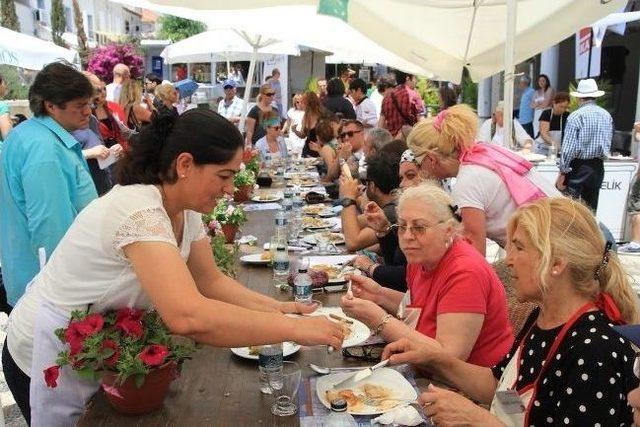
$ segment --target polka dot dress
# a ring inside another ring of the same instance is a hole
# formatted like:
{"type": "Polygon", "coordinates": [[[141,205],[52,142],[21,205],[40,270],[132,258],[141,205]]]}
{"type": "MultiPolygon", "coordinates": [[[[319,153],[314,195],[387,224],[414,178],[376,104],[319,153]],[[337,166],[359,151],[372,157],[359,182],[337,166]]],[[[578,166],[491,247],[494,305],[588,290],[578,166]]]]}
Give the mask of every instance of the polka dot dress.
{"type": "MultiPolygon", "coordinates": [[[[567,334],[540,381],[531,406],[529,420],[532,426],[556,425],[589,426],[632,426],[632,412],[626,401],[627,392],[638,386],[638,380],[633,373],[634,353],[628,341],[611,329],[608,319],[600,312],[589,312],[581,316],[567,334]]],[[[537,377],[555,337],[563,326],[548,330],[543,330],[534,325],[526,336],[519,368],[516,387],[520,388],[532,383],[537,377]]],[[[507,356],[493,368],[494,375],[498,380],[518,346],[517,341],[507,356]]],[[[536,318],[538,313],[536,309],[529,319],[536,318]]]]}

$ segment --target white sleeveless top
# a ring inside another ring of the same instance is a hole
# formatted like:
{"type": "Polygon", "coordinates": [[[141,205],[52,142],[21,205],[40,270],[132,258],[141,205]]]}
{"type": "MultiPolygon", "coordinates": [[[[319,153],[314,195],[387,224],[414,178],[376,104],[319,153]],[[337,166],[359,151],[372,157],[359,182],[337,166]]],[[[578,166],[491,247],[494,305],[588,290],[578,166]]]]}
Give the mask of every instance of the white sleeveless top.
{"type": "Polygon", "coordinates": [[[138,241],[164,242],[176,246],[186,263],[189,256],[191,244],[206,237],[200,215],[193,211],[185,211],[185,216],[182,242],[177,243],[169,218],[164,208],[159,190],[154,185],[137,185],[121,186],[117,185],[108,193],[90,203],[77,217],[51,256],[43,270],[34,278],[12,312],[9,321],[7,333],[8,350],[18,366],[26,374],[30,376],[35,322],[39,307],[46,303],[69,315],[74,310],[85,310],[92,303],[92,313],[125,307],[150,308],[152,304],[141,287],[130,262],[124,255],[123,247],[138,241]]]}

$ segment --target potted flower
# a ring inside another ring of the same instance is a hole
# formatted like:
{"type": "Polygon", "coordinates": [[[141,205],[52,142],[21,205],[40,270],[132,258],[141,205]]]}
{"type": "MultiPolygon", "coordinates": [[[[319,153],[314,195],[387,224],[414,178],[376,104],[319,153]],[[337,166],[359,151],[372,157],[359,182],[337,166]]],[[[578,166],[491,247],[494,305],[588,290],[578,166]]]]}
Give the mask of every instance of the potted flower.
{"type": "Polygon", "coordinates": [[[231,244],[227,243],[227,237],[222,230],[222,227],[217,220],[211,220],[206,226],[209,233],[211,246],[216,265],[225,275],[235,278],[236,276],[236,259],[239,249],[239,245],[235,242],[231,244]]]}
{"type": "Polygon", "coordinates": [[[100,381],[108,401],[119,412],[126,414],[144,414],[159,408],[163,402],[171,381],[176,378],[182,364],[195,350],[195,346],[191,340],[172,336],[169,330],[155,311],[130,308],[124,308],[117,310],[110,310],[103,314],[78,311],[73,311],[68,326],[55,331],[56,336],[69,348],[59,353],[55,365],[44,370],[45,383],[50,387],[56,388],[60,369],[65,366],[70,366],[81,378],[100,381]],[[178,343],[186,339],[187,343],[178,343]]]}
{"type": "Polygon", "coordinates": [[[228,199],[223,197],[218,200],[218,203],[212,212],[206,214],[202,217],[211,237],[215,237],[216,231],[220,230],[226,237],[226,243],[233,243],[236,234],[240,226],[247,221],[246,214],[241,206],[233,206],[228,199]]]}
{"type": "Polygon", "coordinates": [[[251,170],[247,169],[244,163],[241,162],[240,169],[234,176],[234,185],[236,189],[234,193],[234,200],[238,203],[245,202],[249,200],[255,184],[256,182],[256,174],[251,170]]]}
{"type": "Polygon", "coordinates": [[[252,171],[256,177],[260,170],[260,158],[258,150],[251,150],[245,149],[243,153],[243,162],[245,165],[246,169],[252,171]]]}

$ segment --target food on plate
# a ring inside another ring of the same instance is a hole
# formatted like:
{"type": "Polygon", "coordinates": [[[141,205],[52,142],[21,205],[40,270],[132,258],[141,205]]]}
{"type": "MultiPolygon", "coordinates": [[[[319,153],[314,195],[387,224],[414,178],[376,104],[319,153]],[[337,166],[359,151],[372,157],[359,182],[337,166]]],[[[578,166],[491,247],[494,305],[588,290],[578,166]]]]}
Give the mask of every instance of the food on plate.
{"type": "Polygon", "coordinates": [[[348,410],[356,412],[362,410],[366,400],[368,406],[373,406],[379,409],[388,409],[398,405],[399,401],[393,400],[391,390],[386,387],[379,385],[370,383],[366,383],[358,386],[354,389],[327,390],[325,394],[328,402],[341,398],[346,400],[348,406],[348,410]]]}
{"type": "Polygon", "coordinates": [[[308,205],[303,207],[302,212],[307,215],[317,215],[327,209],[326,205],[320,204],[316,204],[318,205],[308,205]]]}
{"type": "Polygon", "coordinates": [[[340,272],[341,268],[339,266],[327,264],[315,264],[310,267],[311,272],[312,271],[320,271],[325,272],[328,276],[329,279],[336,279],[340,276],[340,272]]]}
{"type": "Polygon", "coordinates": [[[320,228],[329,227],[332,225],[327,221],[325,220],[320,218],[310,217],[306,216],[308,217],[304,217],[302,223],[304,228],[320,228]]]}
{"type": "Polygon", "coordinates": [[[390,396],[390,390],[382,386],[378,385],[367,383],[362,386],[362,388],[366,396],[373,399],[388,399],[390,396]]]}
{"type": "MultiPolygon", "coordinates": [[[[314,270],[309,270],[308,273],[311,278],[312,282],[312,288],[319,288],[325,286],[328,282],[329,278],[326,272],[322,271],[314,270]]],[[[288,283],[291,287],[294,285],[294,281],[296,274],[290,274],[288,277],[288,283]]]]}
{"type": "Polygon", "coordinates": [[[326,397],[329,402],[331,402],[334,400],[342,398],[347,402],[347,406],[349,411],[357,411],[363,408],[363,402],[361,398],[355,394],[353,390],[347,389],[342,390],[326,390],[326,397]]]}
{"type": "Polygon", "coordinates": [[[256,198],[257,200],[264,201],[269,201],[277,199],[277,197],[275,194],[271,193],[262,193],[264,194],[257,195],[256,198]]]}
{"type": "Polygon", "coordinates": [[[261,260],[266,261],[271,261],[271,259],[272,255],[270,251],[263,251],[260,257],[261,260]]]}

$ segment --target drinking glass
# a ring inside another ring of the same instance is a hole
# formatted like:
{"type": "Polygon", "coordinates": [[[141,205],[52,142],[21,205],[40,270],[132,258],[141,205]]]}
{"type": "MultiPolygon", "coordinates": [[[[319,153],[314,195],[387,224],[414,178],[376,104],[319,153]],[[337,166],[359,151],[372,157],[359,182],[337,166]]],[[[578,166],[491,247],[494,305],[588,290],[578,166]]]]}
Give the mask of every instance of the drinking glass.
{"type": "Polygon", "coordinates": [[[278,235],[273,235],[270,239],[269,249],[271,256],[272,261],[275,257],[275,254],[278,246],[282,246],[286,248],[287,248],[287,244],[286,237],[278,235]]]}
{"type": "Polygon", "coordinates": [[[292,212],[291,216],[291,220],[289,230],[289,235],[290,241],[297,245],[302,226],[302,216],[298,213],[292,212]]]}
{"type": "Polygon", "coordinates": [[[277,416],[290,416],[297,413],[297,406],[294,402],[301,380],[301,370],[297,363],[288,361],[284,361],[282,375],[269,376],[269,382],[275,398],[275,402],[270,411],[277,416]]]}

